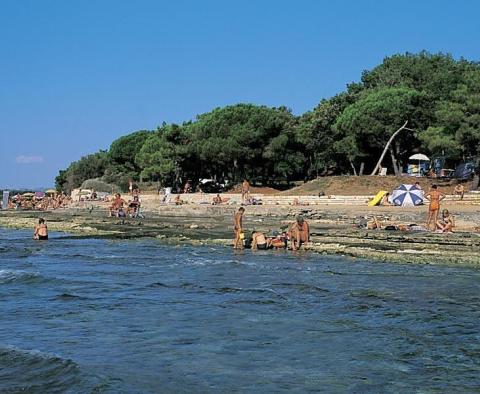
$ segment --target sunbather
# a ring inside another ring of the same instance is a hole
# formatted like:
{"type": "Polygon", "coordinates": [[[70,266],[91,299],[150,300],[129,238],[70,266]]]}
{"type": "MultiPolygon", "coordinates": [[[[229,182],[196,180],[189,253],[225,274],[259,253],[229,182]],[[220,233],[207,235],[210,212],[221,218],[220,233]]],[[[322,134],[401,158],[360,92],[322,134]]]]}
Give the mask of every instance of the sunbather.
{"type": "Polygon", "coordinates": [[[126,205],[126,201],[123,199],[121,197],[120,193],[116,193],[113,201],[111,206],[110,206],[108,210],[110,218],[112,216],[118,216],[118,212],[122,207],[122,210],[125,203],[126,205]]]}
{"type": "Polygon", "coordinates": [[[454,218],[452,214],[446,209],[445,208],[442,212],[442,216],[440,220],[437,221],[436,226],[437,224],[437,229],[441,231],[442,233],[446,233],[453,232],[453,229],[455,225],[454,222],[454,218]]]}

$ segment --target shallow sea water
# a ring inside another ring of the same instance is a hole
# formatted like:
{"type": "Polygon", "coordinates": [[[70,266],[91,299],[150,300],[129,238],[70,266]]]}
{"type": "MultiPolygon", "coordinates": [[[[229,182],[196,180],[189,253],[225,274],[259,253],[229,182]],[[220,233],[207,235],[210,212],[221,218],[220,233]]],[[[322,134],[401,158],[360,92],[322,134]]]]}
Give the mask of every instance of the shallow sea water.
{"type": "Polygon", "coordinates": [[[138,393],[201,392],[478,392],[480,388],[480,271],[467,267],[426,266],[382,263],[305,253],[232,251],[222,247],[167,246],[150,239],[119,241],[69,238],[55,233],[48,242],[34,242],[27,231],[0,230],[0,392],[138,393]]]}

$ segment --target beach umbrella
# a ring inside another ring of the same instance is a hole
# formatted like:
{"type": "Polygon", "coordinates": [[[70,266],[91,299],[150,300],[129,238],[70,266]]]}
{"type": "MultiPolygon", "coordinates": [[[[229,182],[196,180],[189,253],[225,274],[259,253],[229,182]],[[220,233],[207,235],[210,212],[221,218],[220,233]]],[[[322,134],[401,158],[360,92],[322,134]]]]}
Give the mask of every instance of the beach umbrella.
{"type": "Polygon", "coordinates": [[[426,155],[419,153],[418,153],[409,157],[409,160],[414,160],[418,161],[418,173],[419,177],[421,175],[420,166],[420,162],[425,161],[430,161],[430,160],[426,155]]]}
{"type": "Polygon", "coordinates": [[[57,190],[53,189],[49,189],[44,192],[47,194],[56,194],[57,192],[57,190]]]}
{"type": "Polygon", "coordinates": [[[22,196],[27,197],[32,197],[36,194],[29,192],[25,192],[27,193],[23,193],[22,196]]]}
{"type": "Polygon", "coordinates": [[[422,205],[424,199],[423,195],[423,191],[414,185],[408,184],[403,184],[393,191],[392,196],[392,201],[394,205],[399,206],[415,206],[422,205]]]}
{"type": "Polygon", "coordinates": [[[418,153],[409,157],[410,160],[425,161],[430,161],[430,160],[426,155],[419,153],[418,153]]]}
{"type": "Polygon", "coordinates": [[[45,197],[45,193],[40,191],[34,193],[35,198],[39,199],[43,199],[45,197]]]}

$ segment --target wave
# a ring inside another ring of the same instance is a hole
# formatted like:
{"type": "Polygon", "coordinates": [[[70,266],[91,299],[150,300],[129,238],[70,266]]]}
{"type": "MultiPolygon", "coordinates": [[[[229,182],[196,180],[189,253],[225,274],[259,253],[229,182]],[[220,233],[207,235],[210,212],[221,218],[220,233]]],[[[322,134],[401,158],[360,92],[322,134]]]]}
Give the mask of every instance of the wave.
{"type": "Polygon", "coordinates": [[[0,284],[13,283],[11,282],[20,283],[30,283],[40,281],[45,279],[37,272],[31,272],[18,270],[2,269],[0,272],[0,284]]]}
{"type": "Polygon", "coordinates": [[[54,297],[53,300],[68,301],[82,300],[86,300],[89,298],[85,297],[76,295],[68,293],[63,293],[54,297]]]}
{"type": "Polygon", "coordinates": [[[62,358],[54,354],[44,353],[37,350],[24,350],[9,346],[4,348],[0,347],[0,391],[9,393],[18,392],[65,392],[70,390],[75,387],[76,392],[91,392],[105,387],[105,381],[102,382],[100,378],[93,376],[87,376],[74,361],[62,358]]]}
{"type": "Polygon", "coordinates": [[[214,289],[218,292],[223,293],[253,293],[270,294],[275,296],[284,300],[287,300],[287,298],[281,294],[274,290],[269,288],[246,288],[226,287],[220,287],[222,288],[218,288],[214,289]]]}
{"type": "Polygon", "coordinates": [[[274,286],[285,287],[294,288],[301,292],[311,293],[310,292],[326,293],[330,292],[329,290],[321,288],[321,287],[314,285],[310,284],[298,283],[277,283],[279,284],[274,284],[274,286]]]}

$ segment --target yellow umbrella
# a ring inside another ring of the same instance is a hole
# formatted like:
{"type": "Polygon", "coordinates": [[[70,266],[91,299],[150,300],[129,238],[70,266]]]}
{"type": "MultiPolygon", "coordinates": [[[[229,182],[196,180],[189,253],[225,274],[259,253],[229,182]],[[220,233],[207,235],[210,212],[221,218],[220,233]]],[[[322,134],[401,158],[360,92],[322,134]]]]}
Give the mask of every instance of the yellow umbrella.
{"type": "Polygon", "coordinates": [[[57,192],[57,190],[53,189],[49,189],[44,192],[47,194],[56,194],[57,192]]]}

